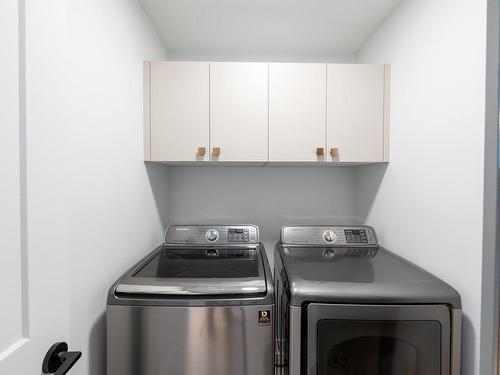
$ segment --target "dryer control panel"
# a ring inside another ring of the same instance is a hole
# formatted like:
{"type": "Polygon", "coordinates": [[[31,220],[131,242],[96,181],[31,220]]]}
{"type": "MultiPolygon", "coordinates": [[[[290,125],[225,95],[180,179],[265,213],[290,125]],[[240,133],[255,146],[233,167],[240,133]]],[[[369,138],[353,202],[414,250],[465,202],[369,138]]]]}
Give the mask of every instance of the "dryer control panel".
{"type": "Polygon", "coordinates": [[[165,243],[170,244],[214,245],[235,245],[239,244],[244,245],[254,245],[259,243],[259,230],[257,226],[253,225],[189,225],[185,226],[177,225],[168,227],[165,237],[165,243]]]}
{"type": "Polygon", "coordinates": [[[378,246],[378,241],[374,229],[368,226],[287,226],[282,228],[281,235],[281,242],[285,244],[296,245],[313,245],[348,246],[378,246]]]}

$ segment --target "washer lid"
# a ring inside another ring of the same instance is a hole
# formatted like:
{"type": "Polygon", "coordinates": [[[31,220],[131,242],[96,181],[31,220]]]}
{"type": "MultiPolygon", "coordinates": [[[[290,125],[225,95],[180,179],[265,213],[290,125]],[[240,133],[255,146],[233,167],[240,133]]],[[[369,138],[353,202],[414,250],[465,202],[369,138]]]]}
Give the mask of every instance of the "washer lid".
{"type": "Polygon", "coordinates": [[[119,283],[116,289],[116,293],[137,294],[185,295],[230,295],[265,294],[267,290],[262,257],[258,247],[244,247],[240,246],[215,248],[211,247],[179,247],[165,246],[140,263],[119,283]]]}
{"type": "Polygon", "coordinates": [[[369,303],[382,304],[386,303],[445,304],[460,308],[460,296],[453,288],[438,278],[381,247],[364,247],[296,246],[282,245],[277,248],[277,253],[286,272],[291,304],[299,306],[306,302],[357,303],[369,303]]]}

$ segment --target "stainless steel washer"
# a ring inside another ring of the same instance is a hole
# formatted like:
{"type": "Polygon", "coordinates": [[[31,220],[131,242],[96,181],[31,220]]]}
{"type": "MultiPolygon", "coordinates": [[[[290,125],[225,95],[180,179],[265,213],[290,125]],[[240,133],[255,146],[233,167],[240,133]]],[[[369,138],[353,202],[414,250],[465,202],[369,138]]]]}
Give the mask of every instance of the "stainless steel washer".
{"type": "Polygon", "coordinates": [[[195,225],[168,227],[163,244],[129,270],[110,288],[107,304],[107,356],[108,375],[191,375],[195,374],[216,375],[269,375],[273,373],[274,361],[273,333],[274,329],[274,294],[272,277],[265,251],[259,240],[259,229],[252,225],[195,225]]]}
{"type": "Polygon", "coordinates": [[[276,364],[281,367],[280,374],[328,375],[333,374],[366,375],[378,374],[391,375],[460,375],[461,299],[454,289],[434,276],[379,246],[375,232],[370,226],[295,226],[282,228],[280,241],[275,250],[275,281],[277,304],[277,339],[276,364]]]}

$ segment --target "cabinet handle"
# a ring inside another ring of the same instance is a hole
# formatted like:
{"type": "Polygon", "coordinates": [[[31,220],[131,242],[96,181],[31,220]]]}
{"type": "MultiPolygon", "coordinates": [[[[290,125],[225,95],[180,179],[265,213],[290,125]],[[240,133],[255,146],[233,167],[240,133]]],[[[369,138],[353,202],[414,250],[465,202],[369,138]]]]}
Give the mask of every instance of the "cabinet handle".
{"type": "Polygon", "coordinates": [[[212,152],[213,156],[220,156],[220,147],[213,147],[213,151],[212,152]]]}
{"type": "Polygon", "coordinates": [[[206,148],[204,147],[198,147],[197,155],[198,154],[200,156],[204,156],[206,153],[206,148]]]}
{"type": "Polygon", "coordinates": [[[320,147],[322,148],[316,148],[316,155],[319,156],[323,156],[324,154],[324,148],[320,147]]]}
{"type": "Polygon", "coordinates": [[[339,156],[339,152],[338,148],[331,148],[330,153],[332,157],[336,157],[339,156]]]}

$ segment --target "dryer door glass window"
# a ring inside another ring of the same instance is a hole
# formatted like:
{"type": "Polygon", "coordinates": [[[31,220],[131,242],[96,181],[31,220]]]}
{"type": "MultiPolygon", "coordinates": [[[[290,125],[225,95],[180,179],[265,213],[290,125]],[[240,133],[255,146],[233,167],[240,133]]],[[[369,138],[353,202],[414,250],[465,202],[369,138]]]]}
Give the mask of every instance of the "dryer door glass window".
{"type": "Polygon", "coordinates": [[[439,322],[435,321],[369,321],[347,320],[320,320],[317,325],[317,375],[441,375],[441,327],[439,322]]]}

